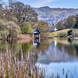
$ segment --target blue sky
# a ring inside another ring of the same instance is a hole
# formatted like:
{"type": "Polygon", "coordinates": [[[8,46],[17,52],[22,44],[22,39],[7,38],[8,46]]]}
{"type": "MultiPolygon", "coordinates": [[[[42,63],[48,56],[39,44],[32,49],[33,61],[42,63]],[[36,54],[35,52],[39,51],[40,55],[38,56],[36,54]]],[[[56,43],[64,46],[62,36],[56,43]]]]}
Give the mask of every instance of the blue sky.
{"type": "MultiPolygon", "coordinates": [[[[78,8],[78,0],[18,0],[16,1],[20,1],[24,3],[32,6],[33,7],[38,7],[47,6],[59,8],[78,8]]],[[[7,3],[7,0],[3,0],[6,1],[7,3]]],[[[14,1],[15,1],[16,0],[14,0],[14,1]]]]}

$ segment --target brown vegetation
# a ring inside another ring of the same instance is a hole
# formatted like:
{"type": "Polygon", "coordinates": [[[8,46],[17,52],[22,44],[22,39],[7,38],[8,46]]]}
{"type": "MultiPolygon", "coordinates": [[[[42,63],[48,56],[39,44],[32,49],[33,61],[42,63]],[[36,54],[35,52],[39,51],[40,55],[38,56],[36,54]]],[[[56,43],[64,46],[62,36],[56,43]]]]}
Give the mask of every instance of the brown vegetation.
{"type": "MultiPolygon", "coordinates": [[[[4,54],[0,54],[0,78],[38,78],[39,74],[38,76],[37,67],[36,69],[35,65],[33,66],[31,61],[32,59],[31,58],[27,56],[25,62],[23,59],[22,54],[21,57],[22,57],[21,60],[17,59],[17,57],[12,55],[11,52],[8,51],[4,54]],[[33,67],[31,70],[32,65],[33,67]]],[[[42,74],[39,78],[43,78],[42,74]]]]}

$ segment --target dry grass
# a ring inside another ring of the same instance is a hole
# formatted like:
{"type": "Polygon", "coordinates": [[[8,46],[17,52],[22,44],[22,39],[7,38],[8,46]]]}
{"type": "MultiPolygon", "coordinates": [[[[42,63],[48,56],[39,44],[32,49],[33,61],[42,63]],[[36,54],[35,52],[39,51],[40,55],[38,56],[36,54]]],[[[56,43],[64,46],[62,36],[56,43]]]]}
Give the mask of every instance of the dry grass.
{"type": "Polygon", "coordinates": [[[36,69],[35,65],[32,64],[32,60],[29,56],[28,54],[26,58],[25,59],[27,60],[24,60],[22,54],[21,55],[21,59],[20,60],[15,56],[10,53],[12,52],[7,51],[5,54],[1,53],[0,56],[0,78],[43,78],[42,74],[41,76],[38,75],[37,68],[36,69]]]}

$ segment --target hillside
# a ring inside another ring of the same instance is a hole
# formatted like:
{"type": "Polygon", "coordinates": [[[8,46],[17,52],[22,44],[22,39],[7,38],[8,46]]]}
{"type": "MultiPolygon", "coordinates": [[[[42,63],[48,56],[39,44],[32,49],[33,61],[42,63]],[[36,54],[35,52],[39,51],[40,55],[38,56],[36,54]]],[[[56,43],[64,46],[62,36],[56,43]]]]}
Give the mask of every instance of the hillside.
{"type": "Polygon", "coordinates": [[[59,21],[61,21],[65,20],[68,16],[77,15],[78,13],[78,9],[74,9],[70,8],[72,9],[60,8],[51,8],[47,6],[39,8],[35,8],[35,10],[38,14],[38,19],[46,22],[51,25],[55,24],[59,21]]]}

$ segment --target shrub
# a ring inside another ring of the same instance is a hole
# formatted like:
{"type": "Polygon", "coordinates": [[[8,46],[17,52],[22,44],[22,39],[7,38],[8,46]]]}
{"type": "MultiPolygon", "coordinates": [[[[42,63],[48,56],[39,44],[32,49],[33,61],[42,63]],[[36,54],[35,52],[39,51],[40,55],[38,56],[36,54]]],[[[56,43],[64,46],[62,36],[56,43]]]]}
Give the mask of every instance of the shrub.
{"type": "Polygon", "coordinates": [[[15,17],[13,17],[12,20],[17,23],[18,21],[19,20],[15,17]]]}
{"type": "Polygon", "coordinates": [[[6,23],[2,20],[0,20],[0,38],[7,38],[8,33],[9,35],[8,29],[6,23]]]}
{"type": "Polygon", "coordinates": [[[16,24],[13,22],[11,21],[7,23],[8,29],[9,35],[10,33],[11,38],[16,38],[20,36],[18,35],[22,32],[21,31],[20,27],[16,24]]]}
{"type": "Polygon", "coordinates": [[[25,34],[30,33],[30,35],[33,31],[33,30],[30,23],[28,22],[23,22],[21,25],[21,30],[23,34],[25,34]]]}
{"type": "Polygon", "coordinates": [[[9,34],[11,38],[12,36],[12,38],[15,37],[17,38],[21,32],[21,30],[19,26],[13,22],[11,21],[7,22],[9,21],[0,20],[0,38],[4,39],[8,39],[7,38],[9,34]]]}

